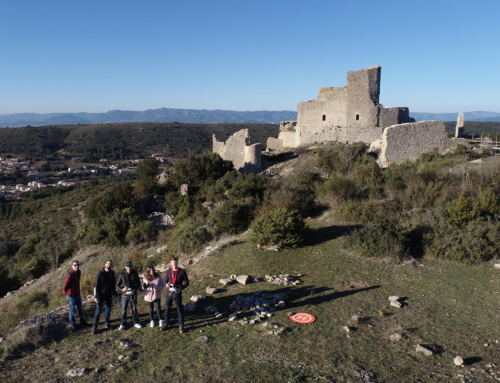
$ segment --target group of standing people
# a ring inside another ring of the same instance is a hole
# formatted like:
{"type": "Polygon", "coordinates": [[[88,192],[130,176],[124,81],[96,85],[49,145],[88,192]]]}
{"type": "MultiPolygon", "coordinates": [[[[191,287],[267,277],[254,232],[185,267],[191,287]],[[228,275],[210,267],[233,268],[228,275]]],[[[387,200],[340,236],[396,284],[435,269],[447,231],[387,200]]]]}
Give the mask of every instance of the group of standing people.
{"type": "MultiPolygon", "coordinates": [[[[110,316],[112,305],[116,300],[115,295],[120,294],[122,310],[119,330],[125,330],[128,306],[130,302],[134,327],[141,328],[138,317],[137,304],[138,292],[142,289],[144,293],[144,298],[148,305],[150,321],[150,327],[155,327],[154,310],[157,315],[160,329],[164,331],[168,329],[172,302],[175,302],[178,314],[180,334],[184,333],[184,326],[182,296],[182,291],[190,285],[186,272],[178,267],[178,260],[175,256],[171,258],[171,267],[167,269],[164,280],[152,265],[148,267],[145,276],[141,279],[138,273],[133,267],[132,262],[127,262],[125,268],[116,281],[112,260],[106,261],[105,265],[96,275],[94,291],[95,301],[97,305],[94,318],[92,334],[96,334],[101,312],[105,306],[105,329],[111,329],[110,316]],[[164,321],[161,312],[161,291],[166,288],[166,303],[164,321]]],[[[75,260],[72,264],[72,268],[66,276],[63,287],[63,291],[68,301],[70,325],[75,329],[79,328],[75,320],[75,307],[82,325],[88,325],[84,318],[83,309],[80,293],[80,277],[79,262],[75,260]]]]}

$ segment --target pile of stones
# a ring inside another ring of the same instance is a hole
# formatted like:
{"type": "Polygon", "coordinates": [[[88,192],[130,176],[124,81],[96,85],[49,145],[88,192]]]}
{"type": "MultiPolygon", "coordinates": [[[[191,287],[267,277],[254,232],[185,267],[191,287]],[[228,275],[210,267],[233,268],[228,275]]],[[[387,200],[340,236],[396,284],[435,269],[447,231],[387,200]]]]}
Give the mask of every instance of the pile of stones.
{"type": "Polygon", "coordinates": [[[155,212],[142,216],[146,220],[152,221],[157,229],[166,229],[174,226],[174,216],[169,214],[159,212],[155,212]]]}
{"type": "Polygon", "coordinates": [[[281,274],[279,275],[266,275],[265,278],[268,283],[269,283],[286,286],[291,285],[295,285],[300,284],[300,280],[296,277],[293,277],[288,274],[281,274]]]}

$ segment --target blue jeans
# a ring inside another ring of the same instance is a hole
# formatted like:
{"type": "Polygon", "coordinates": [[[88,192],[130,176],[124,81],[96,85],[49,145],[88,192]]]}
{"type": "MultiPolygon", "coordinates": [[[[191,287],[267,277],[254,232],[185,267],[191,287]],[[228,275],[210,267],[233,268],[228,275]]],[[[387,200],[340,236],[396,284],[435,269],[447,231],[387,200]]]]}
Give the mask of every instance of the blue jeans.
{"type": "Polygon", "coordinates": [[[181,325],[182,327],[184,323],[183,316],[182,293],[175,297],[171,297],[167,292],[166,302],[165,315],[165,325],[169,324],[170,311],[172,304],[172,302],[175,302],[178,314],[178,319],[180,327],[181,325]]]}
{"type": "Polygon", "coordinates": [[[126,313],[129,301],[130,301],[132,310],[132,315],[134,323],[134,324],[138,324],[139,323],[137,310],[137,296],[132,297],[134,298],[128,297],[122,297],[122,304],[121,321],[121,325],[125,325],[126,319],[127,318],[126,313]]]}
{"type": "Polygon", "coordinates": [[[70,322],[74,327],[75,323],[75,305],[78,312],[80,323],[86,322],[85,321],[83,313],[83,308],[81,298],[80,296],[72,297],[66,294],[66,298],[68,302],[69,308],[69,320],[70,322]]]}
{"type": "Polygon", "coordinates": [[[110,323],[110,314],[113,301],[112,298],[112,294],[100,294],[99,296],[94,319],[93,327],[97,327],[97,326],[99,322],[101,312],[104,305],[104,303],[106,307],[105,312],[105,324],[109,325],[110,323]]]}

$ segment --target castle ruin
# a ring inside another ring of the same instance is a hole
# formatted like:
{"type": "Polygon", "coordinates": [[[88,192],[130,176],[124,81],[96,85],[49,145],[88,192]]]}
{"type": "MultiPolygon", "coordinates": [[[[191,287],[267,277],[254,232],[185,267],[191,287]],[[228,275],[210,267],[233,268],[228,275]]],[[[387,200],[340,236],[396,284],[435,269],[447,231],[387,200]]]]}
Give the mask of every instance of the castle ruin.
{"type": "Polygon", "coordinates": [[[213,138],[213,152],[218,154],[225,160],[232,161],[235,169],[244,171],[246,173],[256,173],[261,171],[261,143],[251,144],[250,141],[251,137],[249,136],[248,129],[243,129],[230,136],[226,142],[218,142],[214,133],[213,138]]]}
{"type": "Polygon", "coordinates": [[[297,121],[281,122],[279,138],[269,138],[266,145],[270,149],[293,148],[309,144],[334,141],[349,142],[361,141],[371,145],[370,150],[378,154],[378,163],[383,167],[392,162],[401,162],[407,159],[415,160],[423,153],[437,147],[440,153],[456,148],[459,144],[468,146],[467,140],[460,138],[463,133],[463,116],[458,120],[456,137],[452,139],[447,137],[444,124],[440,121],[427,121],[417,122],[409,116],[409,109],[405,107],[385,108],[379,103],[381,66],[371,66],[359,71],[349,71],[347,77],[347,85],[339,88],[321,88],[316,99],[298,104],[297,121]]]}
{"type": "Polygon", "coordinates": [[[298,108],[297,121],[282,122],[278,139],[270,138],[267,143],[267,147],[271,149],[278,149],[284,147],[296,147],[317,142],[342,141],[346,142],[362,141],[368,143],[380,138],[385,127],[415,121],[409,117],[409,109],[405,107],[393,108],[385,108],[379,103],[381,70],[381,66],[371,66],[359,71],[349,71],[347,77],[347,86],[335,88],[336,87],[321,88],[316,99],[299,103],[298,108]]]}

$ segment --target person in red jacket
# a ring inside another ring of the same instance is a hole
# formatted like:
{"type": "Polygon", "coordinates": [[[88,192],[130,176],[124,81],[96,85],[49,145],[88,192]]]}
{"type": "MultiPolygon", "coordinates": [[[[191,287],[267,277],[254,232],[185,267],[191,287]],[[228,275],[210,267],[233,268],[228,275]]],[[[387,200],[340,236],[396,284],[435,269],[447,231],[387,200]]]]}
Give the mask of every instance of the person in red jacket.
{"type": "Polygon", "coordinates": [[[176,257],[171,257],[171,268],[167,269],[165,280],[165,286],[167,287],[167,291],[165,315],[164,325],[161,329],[161,331],[167,330],[169,323],[170,310],[173,302],[175,302],[177,308],[179,324],[179,330],[182,335],[184,332],[183,308],[182,301],[182,291],[189,286],[189,281],[186,272],[178,267],[178,261],[176,257]]]}
{"type": "Polygon", "coordinates": [[[80,325],[88,325],[84,318],[83,308],[80,293],[80,280],[81,272],[79,269],[79,261],[75,260],[72,263],[72,268],[67,274],[64,283],[63,288],[63,292],[68,302],[69,308],[69,320],[71,325],[73,329],[78,329],[78,326],[75,321],[75,306],[79,316],[80,321],[80,325]]]}

